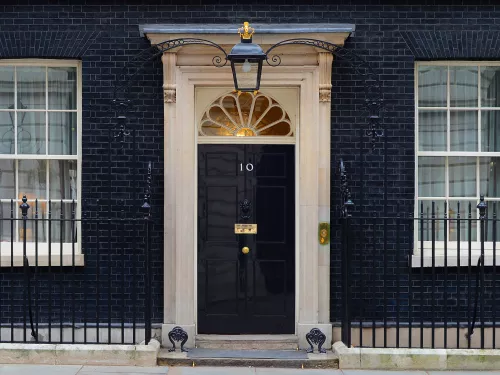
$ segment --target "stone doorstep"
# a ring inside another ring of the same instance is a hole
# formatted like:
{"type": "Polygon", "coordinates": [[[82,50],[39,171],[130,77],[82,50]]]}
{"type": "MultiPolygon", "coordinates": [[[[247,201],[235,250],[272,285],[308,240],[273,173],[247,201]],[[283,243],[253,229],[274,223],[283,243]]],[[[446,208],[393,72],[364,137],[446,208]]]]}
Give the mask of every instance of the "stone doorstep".
{"type": "Polygon", "coordinates": [[[195,340],[195,344],[197,348],[216,349],[226,349],[245,350],[262,349],[294,350],[298,348],[298,337],[295,335],[196,335],[195,340]]]}
{"type": "Polygon", "coordinates": [[[62,365],[108,365],[131,366],[154,366],[156,365],[160,344],[157,340],[153,340],[147,345],[104,345],[90,344],[86,345],[78,344],[10,344],[6,343],[0,344],[0,364],[39,364],[62,365]]]}
{"type": "Polygon", "coordinates": [[[308,359],[273,359],[251,358],[188,358],[188,353],[181,353],[180,351],[170,352],[166,349],[161,349],[158,354],[158,366],[187,366],[192,367],[201,366],[248,367],[283,368],[315,368],[319,369],[323,368],[338,369],[338,357],[330,351],[325,354],[313,353],[307,355],[308,359]]]}
{"type": "Polygon", "coordinates": [[[341,342],[336,342],[333,346],[333,352],[339,357],[339,369],[403,370],[498,370],[500,367],[500,350],[486,349],[413,349],[401,348],[397,349],[387,348],[348,348],[341,342]]]}

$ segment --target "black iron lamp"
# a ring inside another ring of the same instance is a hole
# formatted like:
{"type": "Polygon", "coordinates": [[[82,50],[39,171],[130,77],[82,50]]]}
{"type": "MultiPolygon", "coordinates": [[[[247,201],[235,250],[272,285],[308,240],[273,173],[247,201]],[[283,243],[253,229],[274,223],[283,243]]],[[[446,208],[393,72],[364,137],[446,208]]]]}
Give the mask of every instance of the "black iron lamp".
{"type": "Polygon", "coordinates": [[[232,49],[227,58],[230,62],[233,75],[235,90],[241,92],[254,92],[259,90],[262,70],[263,61],[266,59],[266,55],[260,46],[257,44],[252,43],[252,36],[254,32],[254,29],[250,27],[248,22],[244,22],[244,26],[238,30],[241,39],[240,43],[236,44],[232,49]]]}

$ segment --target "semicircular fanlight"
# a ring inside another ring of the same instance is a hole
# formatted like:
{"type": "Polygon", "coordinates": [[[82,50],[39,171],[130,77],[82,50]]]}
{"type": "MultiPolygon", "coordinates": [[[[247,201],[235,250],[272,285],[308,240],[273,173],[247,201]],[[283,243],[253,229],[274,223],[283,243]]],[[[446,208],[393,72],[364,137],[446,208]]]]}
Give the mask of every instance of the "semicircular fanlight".
{"type": "Polygon", "coordinates": [[[215,100],[204,113],[199,125],[199,136],[235,136],[239,137],[243,136],[247,137],[252,136],[294,136],[294,130],[289,116],[281,105],[274,99],[260,92],[256,94],[248,92],[244,92],[239,95],[236,93],[228,93],[215,100]]]}

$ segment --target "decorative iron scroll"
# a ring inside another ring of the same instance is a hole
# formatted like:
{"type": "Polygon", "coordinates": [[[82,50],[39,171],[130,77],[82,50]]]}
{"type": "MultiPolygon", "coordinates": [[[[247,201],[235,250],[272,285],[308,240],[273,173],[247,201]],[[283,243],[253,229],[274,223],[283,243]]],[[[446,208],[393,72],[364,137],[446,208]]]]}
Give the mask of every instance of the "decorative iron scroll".
{"type": "Polygon", "coordinates": [[[354,203],[351,199],[351,193],[349,187],[348,188],[347,174],[343,159],[340,159],[339,164],[339,168],[338,168],[340,176],[340,189],[341,195],[340,193],[341,200],[340,204],[341,210],[341,217],[351,217],[350,210],[354,207],[354,203]]]}
{"type": "MultiPolygon", "coordinates": [[[[281,57],[276,54],[270,56],[270,52],[282,46],[293,45],[306,45],[328,51],[338,58],[349,62],[358,76],[364,79],[365,99],[364,105],[369,123],[369,127],[364,134],[371,137],[372,151],[375,147],[376,140],[384,135],[383,130],[378,130],[383,109],[383,103],[380,80],[368,62],[351,50],[339,45],[320,40],[304,38],[295,38],[281,41],[273,45],[265,52],[267,63],[271,66],[277,66],[281,64],[281,57]]],[[[130,60],[119,75],[113,91],[113,101],[115,105],[123,102],[131,86],[135,82],[135,78],[144,68],[146,63],[153,60],[167,51],[172,49],[190,45],[204,45],[218,49],[221,53],[213,57],[212,62],[215,67],[224,67],[228,61],[228,56],[222,46],[208,40],[196,38],[178,38],[159,43],[141,52],[130,60]]],[[[120,132],[125,133],[126,129],[121,127],[120,132]]]]}
{"type": "Polygon", "coordinates": [[[188,335],[185,330],[183,330],[180,326],[176,326],[168,333],[168,337],[170,342],[171,342],[173,347],[169,350],[169,352],[173,352],[177,349],[176,348],[175,342],[181,342],[180,345],[181,352],[188,352],[188,350],[184,348],[184,344],[186,343],[188,339],[188,335]]]}
{"type": "Polygon", "coordinates": [[[317,345],[318,347],[318,352],[321,353],[326,353],[326,350],[322,347],[326,340],[326,336],[325,335],[321,330],[317,328],[313,328],[310,332],[306,334],[306,339],[310,346],[310,347],[307,351],[307,353],[313,353],[314,349],[313,344],[317,345]]]}
{"type": "Polygon", "coordinates": [[[372,151],[374,149],[377,138],[382,137],[385,133],[381,130],[377,130],[380,126],[380,120],[383,109],[383,103],[380,80],[373,70],[369,63],[351,50],[339,45],[320,40],[304,38],[295,38],[279,42],[269,48],[265,53],[267,63],[271,66],[277,66],[281,64],[281,60],[280,56],[276,54],[270,55],[270,52],[279,47],[290,45],[306,45],[328,51],[338,58],[349,62],[354,69],[357,75],[364,80],[365,97],[365,101],[364,105],[369,125],[369,129],[364,133],[371,138],[372,151]]]}

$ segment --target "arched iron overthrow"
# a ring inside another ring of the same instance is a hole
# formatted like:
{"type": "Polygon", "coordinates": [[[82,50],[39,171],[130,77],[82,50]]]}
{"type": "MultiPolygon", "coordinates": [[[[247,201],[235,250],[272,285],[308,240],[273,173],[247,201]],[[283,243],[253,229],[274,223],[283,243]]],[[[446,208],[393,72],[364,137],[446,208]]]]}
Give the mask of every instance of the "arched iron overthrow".
{"type": "Polygon", "coordinates": [[[142,71],[146,64],[169,50],[189,45],[203,45],[216,48],[222,53],[213,57],[212,61],[214,66],[219,67],[225,66],[227,63],[227,54],[221,46],[208,40],[195,38],[180,38],[166,41],[155,45],[141,52],[130,60],[124,68],[119,76],[114,89],[113,98],[116,104],[125,99],[125,96],[134,80],[135,77],[142,71]]]}
{"type": "MultiPolygon", "coordinates": [[[[281,64],[281,57],[276,54],[270,56],[270,52],[280,47],[288,45],[307,45],[328,51],[338,58],[348,61],[359,76],[364,78],[365,96],[365,104],[369,125],[366,135],[371,137],[372,150],[375,146],[376,139],[384,134],[379,129],[383,103],[380,80],[371,67],[363,58],[347,48],[328,42],[314,39],[302,38],[283,40],[272,46],[265,52],[267,63],[271,66],[277,66],[281,64]]],[[[120,135],[126,135],[127,131],[125,125],[128,106],[123,104],[127,102],[125,97],[136,77],[143,69],[147,62],[151,61],[159,56],[164,52],[172,49],[190,45],[204,45],[218,49],[222,53],[213,57],[212,62],[215,67],[224,67],[228,61],[227,54],[221,46],[208,40],[195,38],[179,38],[157,44],[141,52],[128,62],[119,76],[113,92],[113,103],[116,109],[117,115],[123,119],[119,131],[120,135]]]]}
{"type": "Polygon", "coordinates": [[[304,38],[295,38],[279,42],[272,46],[265,52],[267,56],[266,61],[271,66],[277,66],[281,64],[281,60],[280,56],[276,54],[270,55],[270,52],[280,47],[290,45],[307,45],[313,47],[322,49],[331,53],[336,57],[349,62],[354,69],[357,75],[364,78],[365,98],[365,109],[368,117],[369,127],[366,131],[366,135],[371,137],[372,150],[374,149],[377,138],[383,136],[383,131],[379,130],[380,126],[380,120],[383,108],[383,101],[380,80],[366,60],[365,60],[351,50],[339,45],[320,40],[304,38]]]}

